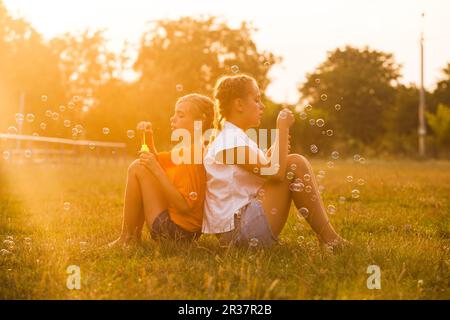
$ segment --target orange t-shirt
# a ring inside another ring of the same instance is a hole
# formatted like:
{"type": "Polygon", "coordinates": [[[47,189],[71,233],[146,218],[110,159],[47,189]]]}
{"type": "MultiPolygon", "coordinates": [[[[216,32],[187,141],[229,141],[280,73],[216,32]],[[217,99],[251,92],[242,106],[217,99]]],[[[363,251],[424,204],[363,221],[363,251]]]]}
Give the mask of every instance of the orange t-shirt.
{"type": "Polygon", "coordinates": [[[187,214],[179,213],[177,209],[171,205],[169,200],[168,209],[169,215],[172,221],[187,231],[192,232],[200,232],[202,228],[203,211],[206,187],[206,173],[203,164],[181,164],[177,165],[172,162],[171,157],[171,152],[159,152],[157,156],[159,162],[165,171],[172,183],[185,199],[191,209],[187,214]]]}

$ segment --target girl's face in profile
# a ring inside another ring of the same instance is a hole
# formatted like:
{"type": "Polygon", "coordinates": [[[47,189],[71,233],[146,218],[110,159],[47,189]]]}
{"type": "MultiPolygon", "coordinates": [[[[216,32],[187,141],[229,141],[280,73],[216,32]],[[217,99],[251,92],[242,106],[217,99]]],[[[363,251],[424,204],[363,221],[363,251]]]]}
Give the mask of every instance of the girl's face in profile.
{"type": "Polygon", "coordinates": [[[175,110],[174,115],[170,118],[170,122],[171,130],[173,131],[176,129],[183,129],[188,130],[192,134],[194,131],[194,122],[195,120],[190,109],[190,104],[187,102],[182,102],[175,105],[175,110]]]}
{"type": "Polygon", "coordinates": [[[260,92],[258,87],[253,81],[249,86],[248,91],[248,95],[243,101],[244,104],[242,116],[246,121],[248,123],[248,127],[256,127],[260,126],[262,115],[265,107],[261,100],[260,92]]]}

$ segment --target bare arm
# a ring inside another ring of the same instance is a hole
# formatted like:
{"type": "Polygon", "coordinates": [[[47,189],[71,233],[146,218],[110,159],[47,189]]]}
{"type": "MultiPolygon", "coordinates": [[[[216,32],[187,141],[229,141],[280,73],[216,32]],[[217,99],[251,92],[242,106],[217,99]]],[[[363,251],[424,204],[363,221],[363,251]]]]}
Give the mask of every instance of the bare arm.
{"type": "Polygon", "coordinates": [[[278,181],[284,180],[287,166],[287,157],[290,151],[289,134],[289,127],[293,124],[294,118],[292,112],[287,109],[283,109],[277,119],[277,135],[276,140],[265,156],[262,152],[258,153],[246,146],[244,147],[239,147],[219,152],[216,156],[216,161],[228,164],[235,164],[256,175],[273,180],[278,181]],[[268,153],[271,157],[266,157],[268,153]]]}

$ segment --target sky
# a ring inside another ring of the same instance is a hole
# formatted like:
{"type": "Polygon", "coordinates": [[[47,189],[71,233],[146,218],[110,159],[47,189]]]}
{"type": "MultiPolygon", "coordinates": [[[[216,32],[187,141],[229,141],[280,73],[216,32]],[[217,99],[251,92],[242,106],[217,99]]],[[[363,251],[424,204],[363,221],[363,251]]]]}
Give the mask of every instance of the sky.
{"type": "Polygon", "coordinates": [[[273,81],[266,92],[275,102],[296,103],[299,97],[297,88],[305,79],[306,73],[311,72],[327,58],[327,52],[346,45],[362,47],[367,45],[371,48],[393,53],[397,62],[402,65],[403,83],[419,83],[420,75],[420,56],[419,45],[420,31],[424,30],[425,46],[425,87],[432,90],[437,81],[442,78],[441,69],[450,62],[450,0],[444,0],[309,0],[280,0],[274,1],[258,0],[108,0],[2,0],[11,14],[25,18],[47,39],[68,32],[82,31],[86,29],[106,29],[110,48],[119,51],[125,40],[137,45],[142,33],[147,30],[149,21],[164,18],[176,19],[182,16],[195,17],[213,15],[225,18],[231,26],[238,26],[241,21],[251,21],[258,30],[254,37],[255,42],[260,50],[268,50],[283,58],[283,62],[273,67],[269,75],[273,81]],[[425,19],[421,18],[421,12],[425,12],[425,19]]]}

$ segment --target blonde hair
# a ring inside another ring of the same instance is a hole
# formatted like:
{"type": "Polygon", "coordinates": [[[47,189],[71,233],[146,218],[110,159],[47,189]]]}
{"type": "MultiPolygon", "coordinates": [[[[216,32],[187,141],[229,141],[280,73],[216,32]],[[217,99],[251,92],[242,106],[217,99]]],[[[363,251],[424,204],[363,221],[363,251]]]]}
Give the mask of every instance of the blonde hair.
{"type": "Polygon", "coordinates": [[[177,100],[176,105],[180,104],[185,102],[190,103],[190,110],[194,116],[194,118],[198,117],[198,118],[202,119],[203,123],[202,127],[203,131],[213,128],[214,124],[215,115],[214,104],[212,100],[206,96],[197,93],[193,93],[181,97],[177,100]]]}
{"type": "Polygon", "coordinates": [[[211,136],[210,143],[214,139],[218,131],[222,129],[223,122],[230,114],[232,103],[236,98],[245,98],[249,92],[249,85],[252,83],[257,84],[255,79],[253,77],[243,74],[228,76],[224,76],[218,79],[214,88],[215,109],[214,122],[215,133],[211,136]]]}

